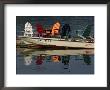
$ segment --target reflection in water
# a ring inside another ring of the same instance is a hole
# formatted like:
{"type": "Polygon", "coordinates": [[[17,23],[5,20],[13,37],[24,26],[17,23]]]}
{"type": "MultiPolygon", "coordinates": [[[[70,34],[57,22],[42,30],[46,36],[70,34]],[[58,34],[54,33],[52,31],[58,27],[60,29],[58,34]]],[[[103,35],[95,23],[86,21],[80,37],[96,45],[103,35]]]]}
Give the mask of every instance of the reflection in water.
{"type": "Polygon", "coordinates": [[[36,56],[36,65],[41,65],[43,62],[43,58],[40,54],[40,56],[36,56]]]}
{"type": "Polygon", "coordinates": [[[81,54],[83,55],[77,54],[79,55],[50,55],[46,54],[48,55],[40,54],[36,55],[31,53],[32,54],[22,55],[18,55],[17,53],[17,74],[94,74],[94,57],[93,53],[92,55],[81,54]],[[23,61],[22,59],[24,58],[24,62],[21,61],[23,61]]]}
{"type": "Polygon", "coordinates": [[[90,56],[86,55],[83,55],[84,61],[87,65],[90,65],[91,64],[91,60],[90,56]]]}
{"type": "Polygon", "coordinates": [[[30,65],[32,61],[32,57],[28,55],[26,57],[25,55],[24,61],[24,65],[30,65]]]}
{"type": "Polygon", "coordinates": [[[50,56],[52,57],[52,61],[55,62],[60,62],[61,59],[60,56],[56,55],[52,55],[54,56],[50,56]]]}
{"type": "Polygon", "coordinates": [[[69,68],[69,64],[70,56],[68,55],[66,56],[62,56],[62,62],[64,65],[64,69],[68,69],[69,68]]]}

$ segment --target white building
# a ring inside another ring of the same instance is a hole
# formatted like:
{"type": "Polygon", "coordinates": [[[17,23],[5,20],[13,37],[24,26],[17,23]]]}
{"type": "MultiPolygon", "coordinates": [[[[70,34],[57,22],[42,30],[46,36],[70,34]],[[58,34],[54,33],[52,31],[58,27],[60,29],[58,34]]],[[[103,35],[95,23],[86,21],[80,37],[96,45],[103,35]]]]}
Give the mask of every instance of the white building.
{"type": "Polygon", "coordinates": [[[28,21],[25,25],[25,30],[24,28],[25,32],[24,30],[24,36],[28,36],[32,37],[33,35],[32,26],[28,21]]]}

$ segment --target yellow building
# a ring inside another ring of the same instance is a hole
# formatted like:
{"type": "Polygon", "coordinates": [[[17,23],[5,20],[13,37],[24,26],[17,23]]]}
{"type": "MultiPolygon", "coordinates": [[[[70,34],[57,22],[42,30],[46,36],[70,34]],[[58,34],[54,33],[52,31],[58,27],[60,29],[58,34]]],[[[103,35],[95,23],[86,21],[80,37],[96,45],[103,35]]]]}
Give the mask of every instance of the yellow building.
{"type": "Polygon", "coordinates": [[[53,25],[52,29],[52,33],[51,31],[52,36],[57,35],[59,34],[60,26],[61,26],[59,22],[57,22],[53,25]]]}

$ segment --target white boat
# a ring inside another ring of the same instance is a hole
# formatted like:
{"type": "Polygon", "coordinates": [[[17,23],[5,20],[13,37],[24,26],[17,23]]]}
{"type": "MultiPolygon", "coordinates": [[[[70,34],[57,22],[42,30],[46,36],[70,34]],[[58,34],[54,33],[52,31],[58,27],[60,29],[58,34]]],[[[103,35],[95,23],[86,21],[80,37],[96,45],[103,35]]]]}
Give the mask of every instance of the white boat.
{"type": "Polygon", "coordinates": [[[83,42],[77,42],[73,41],[73,42],[68,40],[68,41],[64,39],[56,38],[45,38],[41,37],[43,38],[35,37],[26,37],[22,36],[19,38],[21,38],[23,42],[23,39],[25,43],[28,42],[26,43],[31,43],[35,45],[39,45],[48,46],[53,46],[60,47],[73,48],[92,48],[90,49],[94,48],[94,43],[90,43],[82,41],[83,42]]]}

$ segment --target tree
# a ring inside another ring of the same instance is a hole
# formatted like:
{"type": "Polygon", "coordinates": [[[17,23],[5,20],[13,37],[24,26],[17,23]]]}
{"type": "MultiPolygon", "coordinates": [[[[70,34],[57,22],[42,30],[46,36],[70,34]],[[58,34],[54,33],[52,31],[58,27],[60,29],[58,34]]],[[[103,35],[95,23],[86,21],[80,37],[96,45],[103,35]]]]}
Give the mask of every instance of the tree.
{"type": "Polygon", "coordinates": [[[91,29],[91,25],[87,25],[87,26],[82,36],[84,36],[86,39],[89,35],[90,37],[91,29]]]}
{"type": "Polygon", "coordinates": [[[69,36],[70,30],[71,32],[70,25],[69,24],[65,24],[62,28],[61,35],[61,37],[68,36],[69,36]]]}

